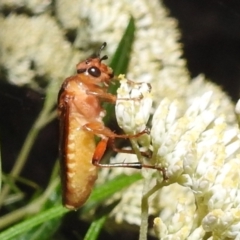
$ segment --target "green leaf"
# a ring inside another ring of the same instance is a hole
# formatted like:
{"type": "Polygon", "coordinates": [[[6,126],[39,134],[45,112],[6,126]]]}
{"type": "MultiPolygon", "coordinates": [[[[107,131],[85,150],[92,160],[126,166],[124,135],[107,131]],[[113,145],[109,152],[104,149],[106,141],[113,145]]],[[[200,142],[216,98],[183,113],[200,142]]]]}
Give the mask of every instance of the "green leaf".
{"type": "Polygon", "coordinates": [[[110,213],[116,206],[119,202],[120,200],[116,201],[115,201],[107,206],[101,207],[98,209],[97,210],[95,214],[96,215],[96,219],[93,221],[92,222],[85,236],[84,240],[93,240],[97,239],[100,233],[102,228],[103,228],[105,222],[110,213]]]}
{"type": "Polygon", "coordinates": [[[93,240],[97,239],[104,224],[107,218],[107,215],[103,216],[101,216],[101,217],[93,221],[90,226],[84,238],[84,240],[93,240]]]}
{"type": "MultiPolygon", "coordinates": [[[[8,240],[9,239],[18,239],[15,237],[21,237],[21,239],[28,239],[23,236],[30,236],[29,233],[33,228],[41,224],[46,224],[43,226],[39,227],[38,231],[33,239],[44,239],[43,237],[44,231],[55,223],[55,224],[59,223],[57,220],[52,222],[51,221],[57,218],[60,220],[61,216],[67,213],[69,210],[59,205],[48,210],[41,212],[34,216],[27,219],[22,222],[15,225],[0,233],[0,239],[8,240]],[[42,238],[39,237],[42,236],[42,238]]],[[[140,173],[139,173],[128,176],[126,175],[120,175],[112,180],[107,182],[102,185],[95,188],[87,204],[83,209],[82,213],[87,211],[100,202],[133,183],[141,179],[142,177],[140,173]]],[[[96,224],[99,228],[101,222],[99,219],[100,222],[96,224]]],[[[54,232],[49,232],[50,235],[54,232]]],[[[44,235],[46,237],[46,231],[44,235]]]]}
{"type": "MultiPolygon", "coordinates": [[[[131,17],[127,27],[121,40],[117,48],[110,64],[111,67],[114,71],[115,76],[119,75],[120,74],[126,74],[127,72],[128,67],[131,54],[132,44],[133,46],[134,38],[135,26],[133,17],[131,17]]],[[[107,113],[106,118],[105,116],[104,121],[107,125],[114,117],[114,108],[113,104],[105,103],[103,106],[107,113]]],[[[114,81],[110,86],[109,88],[109,92],[113,94],[116,94],[117,90],[118,89],[120,85],[118,81],[114,81]]]]}
{"type": "MultiPolygon", "coordinates": [[[[83,207],[82,213],[87,212],[95,205],[101,201],[105,200],[106,199],[115,193],[123,189],[133,183],[141,179],[142,179],[142,177],[140,173],[139,173],[128,176],[129,175],[120,175],[110,181],[108,181],[103,185],[99,186],[95,188],[88,202],[84,208],[83,207]]],[[[97,239],[104,224],[109,214],[116,205],[119,202],[117,201],[108,206],[105,207],[98,212],[96,214],[97,218],[92,222],[85,236],[84,240],[93,240],[97,239]]]]}
{"type": "Polygon", "coordinates": [[[1,233],[0,234],[0,239],[9,240],[16,239],[16,236],[18,236],[27,232],[33,228],[34,227],[58,217],[60,217],[64,214],[70,210],[68,210],[59,205],[50,209],[40,213],[28,219],[9,228],[1,233]]]}
{"type": "Polygon", "coordinates": [[[15,240],[47,240],[52,239],[52,237],[61,224],[62,220],[61,218],[57,218],[53,219],[50,219],[52,220],[43,223],[33,228],[29,231],[13,239],[15,240]]]}
{"type": "Polygon", "coordinates": [[[131,53],[132,46],[134,41],[134,38],[135,26],[133,17],[131,17],[127,27],[121,40],[117,48],[110,64],[111,67],[113,68],[115,75],[124,74],[128,73],[127,72],[128,67],[131,53]]]}
{"type": "Polygon", "coordinates": [[[126,187],[139,180],[142,179],[142,175],[139,173],[135,173],[137,174],[129,175],[131,176],[123,174],[118,176],[110,181],[108,181],[103,185],[101,185],[94,189],[88,201],[82,210],[82,213],[87,212],[89,212],[89,210],[98,204],[102,201],[108,198],[115,193],[119,191],[120,191],[126,187]]]}

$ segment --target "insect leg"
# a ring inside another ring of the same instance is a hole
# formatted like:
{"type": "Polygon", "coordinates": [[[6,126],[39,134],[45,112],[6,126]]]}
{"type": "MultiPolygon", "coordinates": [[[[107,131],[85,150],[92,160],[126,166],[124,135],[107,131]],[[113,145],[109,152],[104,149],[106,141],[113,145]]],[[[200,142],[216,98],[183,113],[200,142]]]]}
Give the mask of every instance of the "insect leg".
{"type": "MultiPolygon", "coordinates": [[[[101,122],[92,122],[84,125],[83,128],[84,129],[88,131],[92,132],[97,135],[103,136],[108,139],[107,143],[111,146],[114,151],[118,152],[134,154],[134,152],[133,150],[121,149],[117,148],[114,143],[114,139],[116,138],[129,139],[133,138],[137,138],[144,134],[149,134],[149,130],[147,128],[142,131],[138,133],[133,135],[121,134],[117,134],[112,131],[108,128],[104,126],[101,122]]],[[[151,153],[149,152],[141,152],[142,156],[150,158],[151,157],[151,153]]],[[[104,152],[106,150],[106,146],[105,148],[104,152]]],[[[99,148],[101,146],[100,144],[99,148]]],[[[101,143],[103,140],[100,142],[101,143]]]]}
{"type": "Polygon", "coordinates": [[[95,121],[97,122],[91,122],[86,124],[82,127],[84,131],[85,130],[93,133],[96,135],[102,135],[108,138],[122,138],[124,139],[135,138],[139,137],[144,134],[149,134],[149,129],[147,128],[140,132],[136,134],[131,135],[123,134],[117,134],[113,132],[113,131],[106,127],[105,127],[103,123],[99,122],[95,121]]]}
{"type": "MultiPolygon", "coordinates": [[[[118,152],[124,153],[135,154],[134,150],[130,149],[119,149],[119,148],[115,146],[115,139],[111,138],[110,138],[108,142],[113,151],[118,152]]],[[[140,151],[141,155],[144,157],[151,158],[152,154],[151,151],[140,151]]]]}
{"type": "MultiPolygon", "coordinates": [[[[119,163],[100,163],[101,160],[106,150],[108,143],[110,143],[110,145],[114,144],[114,139],[117,138],[125,138],[123,139],[132,138],[136,138],[146,133],[148,133],[148,129],[146,129],[139,133],[135,135],[126,135],[124,134],[120,135],[116,134],[99,122],[92,122],[82,126],[86,129],[84,130],[90,131],[97,135],[101,135],[104,136],[98,144],[95,150],[92,160],[92,164],[98,167],[103,167],[107,168],[118,167],[131,168],[140,169],[144,168],[155,169],[162,172],[164,180],[168,179],[167,178],[164,168],[152,165],[142,164],[144,163],[138,162],[133,162],[129,163],[125,162],[119,163]]],[[[116,150],[117,152],[130,153],[134,153],[132,150],[120,149],[114,147],[113,150],[116,150]]],[[[145,152],[141,153],[147,157],[149,157],[149,153],[143,153],[145,152]]]]}
{"type": "MultiPolygon", "coordinates": [[[[145,168],[154,169],[162,172],[164,181],[165,180],[167,180],[166,172],[164,168],[152,165],[143,164],[140,162],[134,162],[126,163],[128,162],[114,163],[100,163],[100,162],[105,151],[106,150],[109,139],[107,138],[103,138],[98,144],[95,151],[92,159],[92,163],[94,166],[106,168],[119,168],[117,167],[125,168],[129,168],[140,169],[145,168]]],[[[119,151],[122,152],[129,153],[129,152],[125,150],[119,151]]]]}

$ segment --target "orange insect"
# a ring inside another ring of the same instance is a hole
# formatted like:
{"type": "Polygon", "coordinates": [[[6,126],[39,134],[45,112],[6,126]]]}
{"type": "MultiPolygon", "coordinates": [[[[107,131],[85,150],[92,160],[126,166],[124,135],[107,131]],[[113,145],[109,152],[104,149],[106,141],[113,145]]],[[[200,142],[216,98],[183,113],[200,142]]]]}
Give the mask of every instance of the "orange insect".
{"type": "MultiPolygon", "coordinates": [[[[147,132],[146,130],[135,135],[119,135],[112,132],[109,128],[105,127],[102,119],[105,113],[100,104],[100,100],[103,100],[115,103],[117,97],[107,92],[110,82],[114,75],[113,70],[102,62],[107,59],[107,56],[100,57],[101,50],[106,47],[106,43],[103,43],[96,57],[91,57],[77,64],[77,74],[66,79],[63,83],[58,96],[58,108],[60,123],[60,146],[61,168],[63,205],[69,209],[76,209],[82,206],[88,198],[92,190],[92,188],[97,178],[97,167],[125,167],[142,169],[142,167],[162,170],[154,166],[146,165],[139,163],[117,163],[101,164],[100,161],[106,149],[108,142],[117,138],[130,138],[137,137],[147,132]],[[95,135],[99,136],[101,140],[96,147],[95,140],[95,135]]],[[[133,152],[124,149],[123,152],[133,152]]]]}

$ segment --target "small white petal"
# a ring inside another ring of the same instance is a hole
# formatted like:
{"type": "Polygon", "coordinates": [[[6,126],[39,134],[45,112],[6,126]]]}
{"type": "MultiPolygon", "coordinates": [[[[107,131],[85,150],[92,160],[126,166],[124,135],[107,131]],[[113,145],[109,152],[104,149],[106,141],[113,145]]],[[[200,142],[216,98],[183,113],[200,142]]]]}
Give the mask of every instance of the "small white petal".
{"type": "Polygon", "coordinates": [[[240,114],[240,99],[239,99],[236,105],[235,110],[237,114],[240,114]]]}

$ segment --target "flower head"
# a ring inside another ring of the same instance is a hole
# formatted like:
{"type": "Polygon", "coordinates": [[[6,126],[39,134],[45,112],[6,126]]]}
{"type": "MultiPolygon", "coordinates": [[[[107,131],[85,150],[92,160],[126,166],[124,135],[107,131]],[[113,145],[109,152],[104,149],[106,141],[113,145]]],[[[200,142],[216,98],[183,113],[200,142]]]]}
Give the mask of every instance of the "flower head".
{"type": "Polygon", "coordinates": [[[125,79],[127,78],[122,77],[120,81],[120,86],[117,92],[117,98],[116,107],[115,107],[118,124],[126,133],[131,134],[135,134],[140,132],[144,130],[145,128],[151,113],[152,103],[151,90],[151,86],[146,83],[136,83],[132,81],[125,79]]]}

